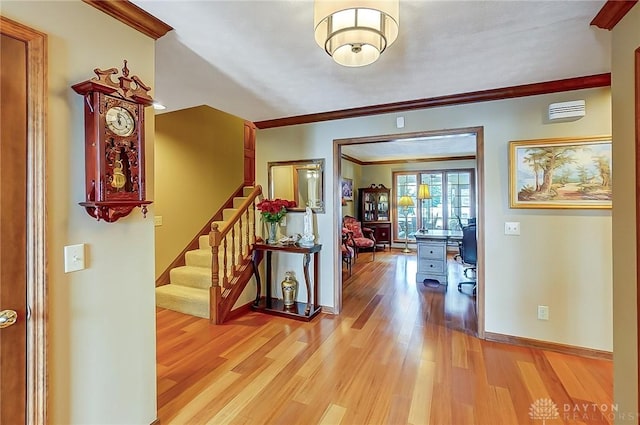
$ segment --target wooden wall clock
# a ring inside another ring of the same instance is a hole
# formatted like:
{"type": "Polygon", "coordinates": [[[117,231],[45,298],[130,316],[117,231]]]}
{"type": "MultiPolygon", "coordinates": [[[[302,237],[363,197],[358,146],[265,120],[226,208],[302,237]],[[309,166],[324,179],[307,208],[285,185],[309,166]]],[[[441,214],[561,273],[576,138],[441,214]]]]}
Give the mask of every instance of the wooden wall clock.
{"type": "Polygon", "coordinates": [[[136,76],[129,76],[126,59],[117,83],[111,78],[119,73],[117,67],[105,70],[95,69],[96,77],[71,86],[73,90],[84,97],[85,143],[85,171],[86,201],[80,203],[92,217],[109,222],[114,222],[127,215],[136,207],[140,207],[146,218],[147,205],[153,202],[145,200],[144,131],[144,119],[145,107],[152,105],[153,100],[148,93],[151,89],[136,76]]]}

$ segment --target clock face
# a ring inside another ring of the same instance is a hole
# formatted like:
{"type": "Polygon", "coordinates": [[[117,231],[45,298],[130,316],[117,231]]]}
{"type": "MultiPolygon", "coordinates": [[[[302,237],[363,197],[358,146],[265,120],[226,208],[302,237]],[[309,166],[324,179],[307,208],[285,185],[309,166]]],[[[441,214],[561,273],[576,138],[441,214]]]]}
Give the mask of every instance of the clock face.
{"type": "Polygon", "coordinates": [[[105,117],[107,128],[116,135],[123,137],[131,135],[135,129],[135,121],[133,115],[126,108],[119,106],[115,106],[108,110],[105,117]]]}

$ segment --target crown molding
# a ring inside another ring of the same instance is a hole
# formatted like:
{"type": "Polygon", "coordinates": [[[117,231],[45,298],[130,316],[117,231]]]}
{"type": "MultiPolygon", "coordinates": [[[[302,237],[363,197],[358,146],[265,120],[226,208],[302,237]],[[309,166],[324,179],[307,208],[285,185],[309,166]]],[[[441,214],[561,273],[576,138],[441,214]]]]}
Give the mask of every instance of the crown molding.
{"type": "Polygon", "coordinates": [[[355,108],[311,114],[254,122],[258,129],[264,129],[333,120],[405,111],[412,110],[498,100],[576,90],[611,86],[611,73],[604,73],[595,75],[558,80],[465,93],[422,99],[355,108]]]}
{"type": "Polygon", "coordinates": [[[341,158],[345,160],[349,161],[358,165],[365,165],[365,162],[362,161],[358,159],[345,154],[341,154],[341,158]]]}
{"type": "Polygon", "coordinates": [[[145,11],[128,0],[81,0],[84,2],[109,15],[119,21],[144,34],[156,40],[164,35],[173,28],[167,24],[145,11]]]}
{"type": "Polygon", "coordinates": [[[608,0],[593,19],[590,24],[606,30],[612,30],[615,26],[638,1],[639,0],[608,0]]]}

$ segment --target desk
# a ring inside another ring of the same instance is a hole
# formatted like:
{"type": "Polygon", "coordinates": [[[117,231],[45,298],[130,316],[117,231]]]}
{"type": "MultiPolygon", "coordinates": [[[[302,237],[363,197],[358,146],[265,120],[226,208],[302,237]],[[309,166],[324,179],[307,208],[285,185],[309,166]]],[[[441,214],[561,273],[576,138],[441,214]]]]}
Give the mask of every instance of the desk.
{"type": "Polygon", "coordinates": [[[321,311],[321,307],[316,304],[318,301],[318,291],[317,287],[318,279],[318,273],[320,265],[319,260],[319,255],[322,245],[317,244],[311,247],[302,247],[295,245],[265,244],[257,243],[254,245],[253,262],[253,269],[257,285],[257,293],[256,298],[252,306],[253,310],[304,321],[309,321],[321,311]],[[307,297],[307,303],[297,301],[293,306],[285,308],[283,301],[277,298],[272,297],[271,265],[272,255],[275,252],[282,252],[299,254],[303,254],[304,280],[306,285],[307,297]],[[264,299],[261,298],[261,281],[258,267],[259,257],[262,253],[266,253],[266,295],[264,299]],[[313,254],[314,262],[313,282],[309,279],[309,267],[311,254],[313,254]]]}
{"type": "Polygon", "coordinates": [[[438,230],[430,230],[427,232],[414,232],[417,244],[417,265],[416,282],[423,282],[426,280],[435,280],[443,285],[447,286],[447,242],[450,240],[462,240],[462,231],[438,230]]]}

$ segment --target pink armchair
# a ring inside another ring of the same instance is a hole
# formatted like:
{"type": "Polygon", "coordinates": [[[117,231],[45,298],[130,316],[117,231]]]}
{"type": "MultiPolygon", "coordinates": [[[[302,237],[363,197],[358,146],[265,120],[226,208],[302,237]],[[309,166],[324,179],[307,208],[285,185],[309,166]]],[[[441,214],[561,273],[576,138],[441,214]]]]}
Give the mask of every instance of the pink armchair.
{"type": "Polygon", "coordinates": [[[372,260],[375,260],[375,249],[376,241],[374,236],[374,232],[371,228],[362,227],[361,223],[356,218],[349,216],[345,216],[343,219],[343,234],[346,233],[349,235],[349,239],[348,244],[354,247],[356,256],[354,257],[357,259],[359,252],[363,249],[372,249],[372,260]]]}

